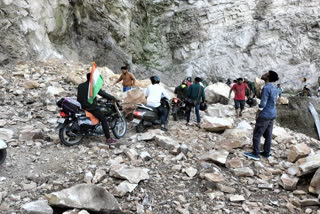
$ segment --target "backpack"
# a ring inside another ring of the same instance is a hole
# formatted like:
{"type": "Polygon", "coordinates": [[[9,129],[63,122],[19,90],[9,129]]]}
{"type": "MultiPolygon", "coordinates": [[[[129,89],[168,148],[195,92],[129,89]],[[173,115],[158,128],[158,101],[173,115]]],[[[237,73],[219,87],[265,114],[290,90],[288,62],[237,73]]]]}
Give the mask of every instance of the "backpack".
{"type": "Polygon", "coordinates": [[[81,108],[81,104],[77,101],[74,99],[70,97],[64,97],[66,98],[62,98],[56,103],[59,108],[62,108],[63,111],[69,115],[71,115],[77,113],[81,108]]]}

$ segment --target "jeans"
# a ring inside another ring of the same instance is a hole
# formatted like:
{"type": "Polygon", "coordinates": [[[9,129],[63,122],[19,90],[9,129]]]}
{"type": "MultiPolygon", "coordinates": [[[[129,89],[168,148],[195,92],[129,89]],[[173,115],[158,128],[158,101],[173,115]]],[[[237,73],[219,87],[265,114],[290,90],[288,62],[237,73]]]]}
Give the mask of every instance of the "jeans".
{"type": "Polygon", "coordinates": [[[265,138],[264,149],[264,153],[266,154],[270,154],[272,138],[272,134],[273,124],[274,119],[257,118],[253,134],[253,152],[255,155],[259,155],[260,153],[260,140],[262,136],[265,138]]]}
{"type": "Polygon", "coordinates": [[[125,92],[131,90],[131,87],[129,87],[123,86],[123,92],[125,92]]]}
{"type": "MultiPolygon", "coordinates": [[[[200,118],[200,111],[199,113],[200,108],[200,104],[197,104],[195,107],[195,113],[197,118],[197,122],[200,123],[201,119],[200,118]]],[[[191,112],[193,108],[194,107],[190,107],[190,110],[186,112],[187,116],[187,123],[189,123],[190,119],[191,112]]]]}
{"type": "Polygon", "coordinates": [[[89,112],[92,113],[95,117],[99,119],[102,125],[103,130],[106,138],[109,139],[110,137],[109,127],[108,122],[106,118],[100,110],[94,110],[89,112]]]}
{"type": "Polygon", "coordinates": [[[167,108],[163,106],[161,106],[161,105],[157,108],[160,116],[160,119],[161,125],[165,125],[167,124],[167,120],[168,114],[169,113],[167,108]]]}

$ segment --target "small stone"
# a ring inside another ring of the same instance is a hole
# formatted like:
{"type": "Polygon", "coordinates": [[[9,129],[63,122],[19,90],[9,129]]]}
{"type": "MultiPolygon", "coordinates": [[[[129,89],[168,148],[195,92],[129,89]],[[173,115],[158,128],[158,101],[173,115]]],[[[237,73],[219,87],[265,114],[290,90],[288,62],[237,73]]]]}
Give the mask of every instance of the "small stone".
{"type": "Polygon", "coordinates": [[[244,177],[252,177],[254,174],[253,170],[248,167],[243,167],[245,168],[238,168],[233,170],[233,171],[237,176],[244,177]]]}
{"type": "Polygon", "coordinates": [[[142,160],[147,161],[151,160],[151,156],[147,151],[143,151],[142,153],[141,151],[140,157],[142,160]]]}
{"type": "Polygon", "coordinates": [[[229,196],[231,197],[229,198],[231,202],[240,202],[245,201],[245,200],[244,196],[240,195],[231,195],[233,196],[229,196]]]}
{"type": "Polygon", "coordinates": [[[243,167],[243,163],[241,158],[233,158],[235,159],[227,160],[226,165],[227,168],[241,168],[243,167]]]}
{"type": "Polygon", "coordinates": [[[197,169],[190,167],[186,169],[185,168],[185,172],[189,177],[193,178],[197,173],[197,169]]]}
{"type": "Polygon", "coordinates": [[[203,177],[205,177],[203,178],[210,182],[217,183],[221,183],[225,181],[225,177],[224,179],[223,175],[216,173],[205,173],[203,177]]]}
{"type": "Polygon", "coordinates": [[[299,179],[295,177],[290,177],[289,175],[285,174],[284,173],[281,177],[281,183],[280,183],[283,187],[284,189],[289,190],[295,190],[296,188],[297,182],[298,184],[299,179]]]}
{"type": "Polygon", "coordinates": [[[121,197],[125,195],[126,193],[130,193],[139,185],[135,184],[132,184],[127,181],[124,181],[121,183],[116,187],[114,192],[112,193],[115,195],[121,197]]]}
{"type": "Polygon", "coordinates": [[[101,169],[97,169],[99,170],[96,170],[94,177],[92,179],[92,183],[94,184],[98,183],[102,181],[106,175],[106,171],[101,169]]]}
{"type": "Polygon", "coordinates": [[[88,184],[91,184],[93,178],[93,174],[89,171],[90,172],[86,172],[84,178],[84,182],[88,184]]]}
{"type": "Polygon", "coordinates": [[[223,164],[223,166],[226,162],[227,158],[229,154],[229,152],[225,150],[223,150],[213,151],[215,150],[208,152],[200,156],[200,160],[210,160],[214,162],[219,164],[223,164]]]}
{"type": "Polygon", "coordinates": [[[232,194],[236,192],[236,189],[231,187],[220,184],[215,185],[217,186],[217,189],[223,192],[232,194]]]}
{"type": "Polygon", "coordinates": [[[27,80],[29,81],[25,81],[24,84],[24,88],[27,89],[31,89],[38,88],[39,87],[39,83],[35,81],[31,80],[27,80]]]}
{"type": "Polygon", "coordinates": [[[313,212],[312,209],[308,208],[305,210],[305,213],[310,214],[313,212]]]}

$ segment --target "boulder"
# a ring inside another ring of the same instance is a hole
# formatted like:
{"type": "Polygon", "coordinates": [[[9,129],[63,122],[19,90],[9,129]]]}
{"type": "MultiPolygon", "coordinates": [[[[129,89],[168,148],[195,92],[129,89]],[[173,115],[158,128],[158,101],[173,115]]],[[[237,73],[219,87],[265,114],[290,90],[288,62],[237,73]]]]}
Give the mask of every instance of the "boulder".
{"type": "Polygon", "coordinates": [[[207,108],[206,113],[208,116],[221,118],[234,115],[234,107],[230,105],[231,106],[228,106],[221,104],[218,103],[216,104],[211,105],[207,108]]]}
{"type": "Polygon", "coordinates": [[[254,171],[248,167],[243,167],[245,168],[237,168],[232,171],[238,176],[243,177],[250,177],[254,176],[254,171]]]}
{"type": "Polygon", "coordinates": [[[292,146],[288,154],[288,161],[293,163],[294,162],[301,158],[308,156],[311,151],[311,149],[304,143],[300,143],[302,144],[299,144],[292,146]]]}
{"type": "Polygon", "coordinates": [[[83,209],[94,212],[104,212],[117,211],[121,209],[116,199],[108,192],[104,188],[89,184],[79,184],[72,187],[61,191],[48,194],[45,197],[47,198],[49,205],[54,207],[73,208],[83,209]]]}
{"type": "Polygon", "coordinates": [[[240,195],[233,195],[231,196],[230,196],[229,200],[232,202],[240,202],[245,201],[245,200],[244,196],[240,195]]]}
{"type": "Polygon", "coordinates": [[[9,129],[0,128],[0,139],[6,141],[8,141],[12,139],[14,134],[13,130],[9,129]]]}
{"type": "Polygon", "coordinates": [[[161,147],[170,151],[174,150],[178,150],[180,146],[181,145],[169,137],[165,136],[158,135],[155,137],[155,141],[157,145],[161,147]]]}
{"type": "Polygon", "coordinates": [[[62,93],[66,91],[62,88],[60,87],[49,86],[46,92],[47,95],[52,96],[58,96],[62,94],[62,93]]]}
{"type": "Polygon", "coordinates": [[[289,103],[289,99],[286,97],[282,97],[284,96],[280,97],[277,99],[277,104],[282,105],[288,105],[289,103]]]}
{"type": "Polygon", "coordinates": [[[223,166],[226,162],[227,158],[229,154],[229,152],[225,150],[217,150],[219,151],[212,150],[214,151],[210,151],[200,156],[200,160],[209,160],[219,164],[223,164],[223,166]]]}
{"type": "Polygon", "coordinates": [[[246,121],[245,120],[241,121],[237,126],[236,129],[248,130],[252,130],[253,129],[252,126],[246,121]]]}
{"type": "Polygon", "coordinates": [[[299,176],[314,172],[315,171],[319,168],[320,168],[320,152],[317,152],[317,153],[310,155],[303,159],[298,160],[301,162],[298,164],[299,172],[296,174],[299,176]]]}
{"type": "Polygon", "coordinates": [[[272,135],[273,138],[280,137],[288,136],[289,135],[285,129],[281,127],[277,127],[277,126],[273,128],[272,135]]]}
{"type": "Polygon", "coordinates": [[[227,129],[231,129],[232,128],[234,123],[233,119],[229,118],[221,118],[205,116],[203,119],[203,128],[208,131],[213,132],[221,132],[227,129]]]}
{"type": "Polygon", "coordinates": [[[256,77],[255,81],[256,95],[258,98],[261,98],[262,89],[265,84],[265,82],[261,79],[257,77],[256,77]]]}
{"type": "Polygon", "coordinates": [[[241,159],[242,158],[234,158],[232,159],[227,161],[226,163],[226,167],[229,168],[241,168],[243,167],[243,163],[241,159]]]}
{"type": "Polygon", "coordinates": [[[297,177],[290,177],[289,175],[285,174],[283,174],[280,179],[281,179],[281,180],[280,184],[282,185],[284,189],[289,190],[295,190],[296,188],[296,186],[299,180],[297,177]]]}
{"type": "Polygon", "coordinates": [[[230,88],[230,87],[224,83],[218,82],[217,83],[210,85],[205,88],[206,100],[209,104],[219,103],[227,105],[229,102],[229,97],[228,99],[230,88]]]}
{"type": "Polygon", "coordinates": [[[39,87],[39,83],[35,81],[31,80],[28,80],[24,82],[24,88],[27,89],[31,89],[38,88],[39,87]]]}
{"type": "Polygon", "coordinates": [[[137,184],[142,180],[146,180],[149,179],[148,170],[149,169],[141,168],[130,168],[124,165],[116,165],[112,166],[109,172],[109,174],[110,176],[122,179],[125,179],[129,181],[130,183],[137,184]]]}
{"type": "Polygon", "coordinates": [[[217,183],[222,183],[226,180],[225,179],[222,174],[218,173],[205,173],[202,177],[206,180],[210,182],[217,183]]]}
{"type": "Polygon", "coordinates": [[[228,139],[240,139],[247,138],[249,135],[249,131],[248,131],[244,129],[228,129],[224,131],[223,136],[228,139]]]}
{"type": "Polygon", "coordinates": [[[164,132],[159,129],[149,129],[148,131],[142,134],[138,135],[137,139],[139,140],[137,141],[150,141],[154,140],[157,135],[160,135],[164,132]]]}
{"type": "Polygon", "coordinates": [[[314,175],[311,181],[309,188],[309,192],[316,194],[319,194],[320,197],[320,168],[318,168],[318,169],[314,175]]]}
{"type": "Polygon", "coordinates": [[[124,101],[122,104],[124,114],[126,114],[126,115],[133,112],[136,108],[136,105],[139,104],[146,104],[146,100],[145,95],[143,90],[137,89],[133,88],[135,89],[130,90],[127,92],[126,93],[126,98],[125,96],[124,101]]]}
{"type": "Polygon", "coordinates": [[[23,205],[20,210],[21,214],[53,214],[53,209],[49,206],[47,201],[45,200],[37,200],[39,201],[30,202],[23,205]]]}
{"type": "Polygon", "coordinates": [[[120,183],[115,189],[113,193],[116,196],[122,197],[123,196],[127,193],[131,193],[138,185],[139,184],[132,184],[127,181],[124,181],[120,183]]]}

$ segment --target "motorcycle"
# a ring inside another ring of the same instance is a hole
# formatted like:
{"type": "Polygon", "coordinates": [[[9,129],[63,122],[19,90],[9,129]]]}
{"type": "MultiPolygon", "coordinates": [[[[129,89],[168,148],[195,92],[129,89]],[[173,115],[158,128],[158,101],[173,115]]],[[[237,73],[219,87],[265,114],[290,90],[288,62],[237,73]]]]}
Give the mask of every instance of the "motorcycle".
{"type": "MultiPolygon", "coordinates": [[[[62,143],[67,146],[72,146],[80,143],[85,137],[90,136],[104,136],[103,128],[100,122],[95,118],[92,120],[87,116],[91,116],[91,114],[81,109],[70,113],[69,109],[61,107],[60,114],[61,118],[58,119],[59,138],[62,143]],[[94,119],[97,122],[93,123],[94,119]]],[[[124,117],[121,112],[122,108],[117,102],[113,102],[101,100],[99,100],[100,108],[101,112],[105,115],[114,136],[118,139],[122,138],[126,134],[127,128],[127,123],[124,117]]],[[[59,104],[57,104],[60,108],[59,104]]]]}
{"type": "Polygon", "coordinates": [[[172,109],[172,113],[174,121],[177,121],[178,119],[185,118],[186,116],[186,112],[188,111],[188,107],[181,99],[177,98],[173,98],[171,102],[172,109]]]}
{"type": "MultiPolygon", "coordinates": [[[[158,112],[157,108],[148,107],[148,106],[141,104],[137,104],[137,108],[133,113],[134,118],[133,123],[137,124],[136,127],[136,132],[139,133],[143,132],[147,130],[147,128],[161,124],[159,112],[158,112]]],[[[162,102],[169,112],[170,109],[169,104],[167,99],[162,99],[162,102]]]]}
{"type": "Polygon", "coordinates": [[[0,140],[0,165],[3,164],[6,158],[7,153],[6,148],[7,150],[7,144],[2,140],[0,140]]]}

